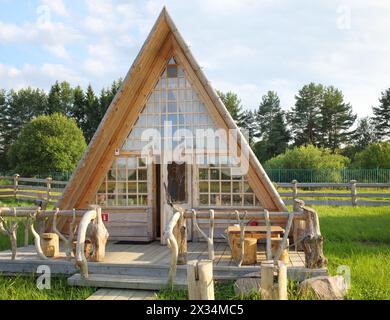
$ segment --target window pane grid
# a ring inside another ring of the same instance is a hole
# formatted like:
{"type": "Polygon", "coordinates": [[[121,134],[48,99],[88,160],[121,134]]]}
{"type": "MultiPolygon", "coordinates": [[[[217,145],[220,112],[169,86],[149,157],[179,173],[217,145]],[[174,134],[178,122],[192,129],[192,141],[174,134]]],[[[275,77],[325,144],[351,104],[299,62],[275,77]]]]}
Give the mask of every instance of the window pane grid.
{"type": "Polygon", "coordinates": [[[96,203],[103,206],[146,206],[148,201],[147,178],[147,166],[146,159],[141,157],[121,157],[114,160],[113,164],[100,188],[96,196],[96,203]]]}

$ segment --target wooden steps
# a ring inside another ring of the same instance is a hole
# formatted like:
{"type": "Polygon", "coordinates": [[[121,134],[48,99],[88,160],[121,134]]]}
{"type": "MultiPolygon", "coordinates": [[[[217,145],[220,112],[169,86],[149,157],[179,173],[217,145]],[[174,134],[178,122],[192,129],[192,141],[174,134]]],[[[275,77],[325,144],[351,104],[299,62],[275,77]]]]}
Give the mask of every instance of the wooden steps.
{"type": "MultiPolygon", "coordinates": [[[[80,286],[102,288],[124,289],[145,290],[159,290],[164,289],[167,285],[167,278],[157,278],[149,277],[145,278],[139,277],[118,275],[100,274],[92,274],[86,279],[82,278],[80,274],[76,274],[68,278],[68,284],[72,286],[80,286]]],[[[186,282],[182,279],[178,279],[174,285],[178,288],[186,288],[186,282]]]]}
{"type": "Polygon", "coordinates": [[[115,289],[103,288],[105,289],[100,289],[85,300],[156,300],[156,294],[154,291],[138,290],[127,290],[115,289]]]}

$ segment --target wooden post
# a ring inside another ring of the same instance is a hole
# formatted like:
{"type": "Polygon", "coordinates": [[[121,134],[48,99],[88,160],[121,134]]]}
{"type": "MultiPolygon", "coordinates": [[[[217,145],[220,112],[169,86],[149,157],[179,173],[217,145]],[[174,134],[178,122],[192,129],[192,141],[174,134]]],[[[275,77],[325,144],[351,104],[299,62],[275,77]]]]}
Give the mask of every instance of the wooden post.
{"type": "MultiPolygon", "coordinates": [[[[16,212],[16,210],[14,207],[13,211],[16,221],[8,221],[8,223],[4,220],[2,216],[0,214],[0,232],[9,237],[11,245],[12,255],[12,260],[15,260],[17,255],[17,234],[18,224],[16,212]]],[[[1,214],[1,209],[0,212],[1,214]]]]}
{"type": "MultiPolygon", "coordinates": [[[[302,240],[300,238],[304,232],[306,227],[305,226],[305,222],[304,220],[300,220],[294,219],[293,222],[293,239],[295,251],[301,250],[303,249],[302,244],[298,241],[302,240]]],[[[293,212],[296,213],[302,213],[303,211],[302,207],[305,205],[304,201],[297,199],[296,199],[293,204],[293,212]]]]}
{"type": "Polygon", "coordinates": [[[287,287],[288,283],[287,274],[287,267],[285,263],[281,261],[278,261],[278,300],[288,300],[288,292],[287,287]]]}
{"type": "Polygon", "coordinates": [[[272,260],[266,260],[261,263],[261,274],[260,283],[261,291],[260,289],[261,297],[264,300],[271,300],[275,297],[273,296],[274,282],[274,261],[272,260]]]}
{"type": "Polygon", "coordinates": [[[24,245],[26,248],[29,244],[29,225],[28,218],[26,218],[24,224],[25,229],[24,230],[24,245]]]}
{"type": "Polygon", "coordinates": [[[197,215],[196,210],[192,209],[192,214],[193,222],[194,226],[198,232],[199,233],[204,237],[207,242],[208,246],[208,250],[209,258],[210,260],[214,260],[214,238],[213,240],[214,232],[214,211],[210,209],[210,216],[209,237],[199,226],[197,220],[197,215]]]}
{"type": "Polygon", "coordinates": [[[298,197],[298,182],[297,180],[293,180],[292,183],[292,195],[293,203],[298,197]]]}
{"type": "Polygon", "coordinates": [[[188,262],[187,267],[187,278],[188,288],[189,300],[215,300],[214,292],[213,271],[213,262],[210,260],[201,260],[199,261],[193,260],[188,262]]]}
{"type": "Polygon", "coordinates": [[[179,265],[183,265],[187,263],[187,235],[186,220],[183,213],[181,213],[181,215],[176,225],[174,230],[175,236],[177,240],[178,246],[178,251],[177,264],[179,265]]]}
{"type": "Polygon", "coordinates": [[[47,194],[46,199],[47,197],[47,203],[50,203],[51,199],[51,189],[52,179],[51,177],[47,177],[46,179],[47,189],[47,194]]]}
{"type": "Polygon", "coordinates": [[[352,180],[350,181],[351,185],[351,194],[352,206],[357,206],[357,185],[356,187],[357,182],[356,180],[352,180]]]}
{"type": "Polygon", "coordinates": [[[18,189],[19,177],[20,177],[19,174],[15,174],[14,177],[14,194],[16,200],[17,198],[18,189]]]}
{"type": "Polygon", "coordinates": [[[271,260],[272,259],[271,240],[271,226],[269,217],[269,213],[266,209],[264,213],[264,214],[267,231],[266,229],[266,252],[267,260],[271,260]]]}
{"type": "Polygon", "coordinates": [[[318,215],[315,210],[307,207],[303,207],[306,218],[306,235],[303,241],[303,245],[305,254],[305,258],[306,268],[314,269],[317,268],[324,268],[327,264],[327,260],[323,253],[323,238],[321,234],[318,215]]]}

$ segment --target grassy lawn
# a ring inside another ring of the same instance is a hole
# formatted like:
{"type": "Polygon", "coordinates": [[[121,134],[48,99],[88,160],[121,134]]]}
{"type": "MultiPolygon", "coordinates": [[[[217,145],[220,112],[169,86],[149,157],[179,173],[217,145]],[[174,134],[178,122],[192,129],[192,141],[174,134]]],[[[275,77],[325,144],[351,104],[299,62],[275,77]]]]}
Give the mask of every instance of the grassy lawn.
{"type": "MultiPolygon", "coordinates": [[[[345,207],[315,206],[320,216],[321,230],[325,238],[324,252],[329,262],[328,266],[330,274],[335,275],[339,266],[347,265],[351,272],[351,287],[346,298],[355,300],[364,299],[390,299],[390,248],[390,207],[345,207]]],[[[254,294],[248,297],[234,296],[233,282],[225,282],[217,283],[215,289],[216,299],[260,299],[259,295],[254,294]]],[[[188,294],[184,291],[177,291],[163,290],[158,295],[158,299],[185,299],[188,294]]],[[[310,298],[300,296],[295,283],[290,283],[289,292],[289,299],[299,300],[310,298]]]]}
{"type": "Polygon", "coordinates": [[[51,289],[45,290],[47,289],[41,290],[37,289],[36,285],[36,281],[33,276],[19,277],[8,277],[0,276],[0,300],[84,300],[97,290],[93,288],[88,288],[72,287],[68,286],[65,277],[51,279],[51,289]]]}

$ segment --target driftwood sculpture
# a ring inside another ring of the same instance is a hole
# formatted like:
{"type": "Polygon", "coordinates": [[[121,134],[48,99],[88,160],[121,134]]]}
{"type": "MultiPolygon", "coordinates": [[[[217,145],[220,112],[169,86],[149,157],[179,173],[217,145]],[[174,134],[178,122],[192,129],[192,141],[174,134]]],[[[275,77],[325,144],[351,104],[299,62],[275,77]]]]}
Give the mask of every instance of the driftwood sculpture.
{"type": "Polygon", "coordinates": [[[90,241],[93,248],[93,252],[90,260],[97,262],[103,261],[105,256],[105,249],[107,241],[109,234],[102,220],[100,207],[94,206],[93,209],[85,213],[82,218],[79,225],[78,232],[77,242],[76,247],[76,265],[80,267],[81,274],[84,278],[88,278],[88,271],[87,260],[85,256],[85,243],[87,239],[90,241]]]}
{"type": "MultiPolygon", "coordinates": [[[[9,237],[11,245],[12,251],[12,260],[15,260],[17,255],[17,235],[16,235],[18,227],[18,221],[13,222],[9,221],[8,224],[1,215],[0,217],[0,232],[9,237]]],[[[16,209],[14,208],[13,210],[15,219],[17,217],[16,213],[16,209]]]]}
{"type": "Polygon", "coordinates": [[[303,206],[305,207],[302,207],[304,214],[306,222],[306,234],[303,240],[303,247],[305,254],[306,267],[311,269],[320,268],[325,268],[327,265],[327,260],[324,255],[323,250],[323,238],[320,231],[320,227],[318,215],[314,209],[303,206]]]}
{"type": "Polygon", "coordinates": [[[58,207],[54,213],[53,222],[53,230],[64,243],[65,244],[65,248],[67,259],[72,259],[73,249],[73,242],[75,230],[76,214],[74,208],[73,211],[72,220],[69,226],[69,235],[67,239],[57,228],[57,218],[59,211],[58,207]]]}
{"type": "Polygon", "coordinates": [[[40,259],[44,260],[48,260],[48,259],[43,252],[42,248],[41,247],[40,235],[39,234],[35,229],[34,227],[34,223],[39,216],[41,212],[41,208],[39,206],[38,208],[34,214],[30,214],[30,216],[28,219],[28,224],[32,235],[34,239],[35,248],[38,255],[40,259]]]}
{"type": "Polygon", "coordinates": [[[197,215],[196,210],[192,209],[193,224],[197,231],[204,237],[207,242],[208,246],[208,250],[209,260],[213,261],[215,257],[214,248],[214,217],[215,215],[214,210],[209,210],[210,215],[209,220],[209,235],[206,234],[200,227],[197,221],[197,215]]]}

